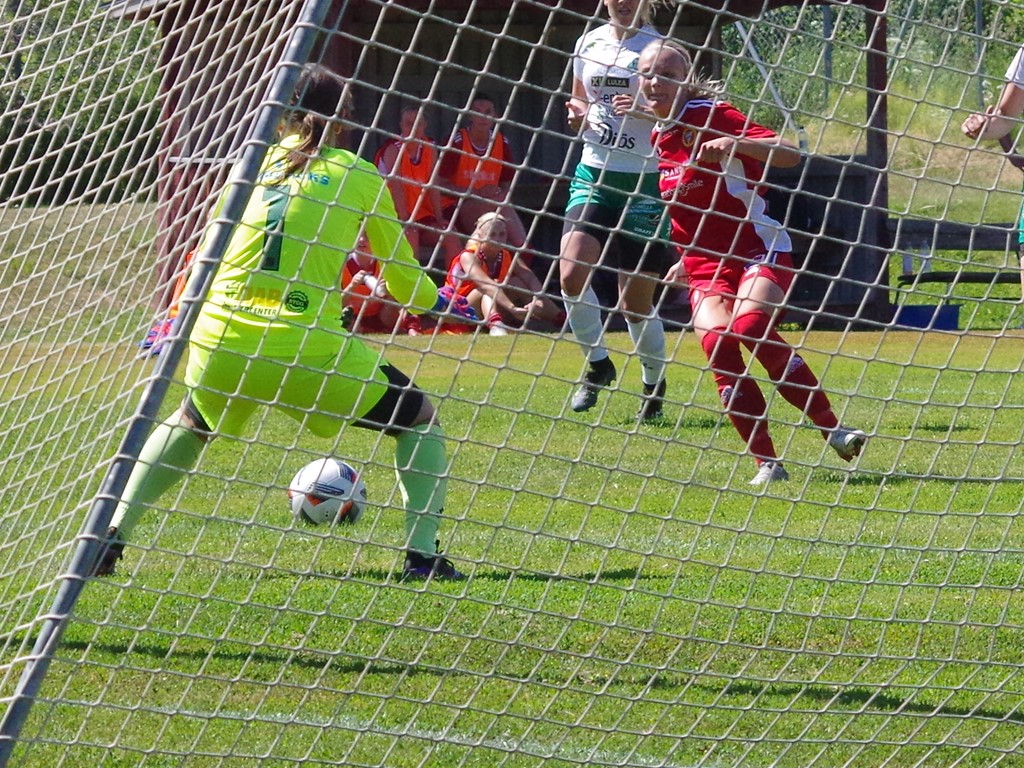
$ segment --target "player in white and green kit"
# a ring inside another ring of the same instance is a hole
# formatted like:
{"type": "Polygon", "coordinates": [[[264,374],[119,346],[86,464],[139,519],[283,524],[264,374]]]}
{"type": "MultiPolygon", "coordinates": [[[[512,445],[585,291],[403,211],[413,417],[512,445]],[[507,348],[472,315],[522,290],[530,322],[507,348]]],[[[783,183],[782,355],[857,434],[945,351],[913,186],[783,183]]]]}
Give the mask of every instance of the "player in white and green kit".
{"type": "Polygon", "coordinates": [[[584,146],[581,161],[571,182],[560,249],[560,281],[570,326],[588,361],[587,371],[571,402],[572,411],[585,411],[596,405],[600,389],[611,384],[618,374],[604,345],[601,309],[592,281],[597,269],[613,270],[617,278],[619,303],[640,362],[644,396],[637,418],[644,421],[661,418],[665,387],[665,338],[663,325],[652,304],[657,281],[668,269],[667,225],[658,185],[657,161],[650,145],[651,122],[617,114],[612,101],[618,96],[636,97],[639,83],[637,63],[645,45],[662,37],[650,23],[650,0],[604,0],[610,22],[585,34],[577,41],[572,61],[573,73],[572,97],[566,106],[569,128],[582,131],[584,146]]]}
{"type": "MultiPolygon", "coordinates": [[[[437,289],[414,258],[384,182],[373,166],[342,147],[351,105],[343,80],[319,67],[307,68],[296,92],[295,117],[281,142],[269,150],[251,199],[234,233],[191,334],[185,380],[189,390],[181,409],[152,432],[132,473],[111,525],[109,540],[95,568],[97,575],[111,574],[140,515],[197,463],[203,445],[216,434],[237,436],[258,406],[269,405],[286,413],[318,436],[333,436],[352,418],[358,426],[382,431],[396,438],[396,469],[406,511],[407,550],[404,576],[462,579],[450,561],[437,553],[436,536],[446,493],[447,462],[442,433],[430,401],[397,369],[343,328],[339,275],[363,227],[384,264],[381,275],[390,293],[417,314],[433,310],[439,304],[437,289]]],[[[218,216],[226,190],[213,215],[218,216]]]]}

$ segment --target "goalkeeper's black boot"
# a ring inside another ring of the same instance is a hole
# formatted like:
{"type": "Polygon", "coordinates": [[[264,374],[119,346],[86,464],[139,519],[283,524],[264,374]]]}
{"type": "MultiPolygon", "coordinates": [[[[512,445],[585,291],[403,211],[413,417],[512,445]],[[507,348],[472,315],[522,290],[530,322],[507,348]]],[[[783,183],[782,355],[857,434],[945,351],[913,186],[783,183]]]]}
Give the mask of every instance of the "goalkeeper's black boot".
{"type": "Polygon", "coordinates": [[[615,382],[617,374],[615,367],[610,358],[606,358],[595,362],[591,362],[583,381],[573,396],[571,403],[572,410],[576,412],[586,411],[592,408],[597,404],[599,391],[615,382]]]}
{"type": "Polygon", "coordinates": [[[125,544],[119,537],[117,528],[111,527],[108,531],[106,540],[102,542],[99,555],[93,567],[92,575],[102,577],[114,575],[117,561],[123,558],[123,552],[125,544]]]}
{"type": "Polygon", "coordinates": [[[402,574],[402,579],[421,580],[436,579],[440,580],[459,581],[466,579],[466,575],[457,570],[453,564],[439,552],[432,556],[409,550],[407,552],[402,574]]]}

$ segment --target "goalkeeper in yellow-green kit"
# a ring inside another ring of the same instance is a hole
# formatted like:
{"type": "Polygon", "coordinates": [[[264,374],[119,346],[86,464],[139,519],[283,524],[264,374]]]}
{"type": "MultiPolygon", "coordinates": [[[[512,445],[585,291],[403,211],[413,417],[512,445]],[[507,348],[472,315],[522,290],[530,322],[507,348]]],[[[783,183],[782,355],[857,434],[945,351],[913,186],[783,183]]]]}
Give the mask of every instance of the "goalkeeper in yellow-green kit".
{"type": "MultiPolygon", "coordinates": [[[[374,167],[343,147],[353,105],[344,80],[320,66],[304,69],[281,141],[270,148],[241,222],[237,225],[190,336],[185,382],[189,390],[180,409],[151,433],[132,472],[93,571],[97,575],[111,575],[142,512],[197,464],[203,445],[216,435],[237,436],[259,405],[269,405],[286,413],[318,436],[335,436],[346,421],[396,437],[395,467],[406,512],[406,556],[403,575],[408,578],[462,579],[463,575],[437,551],[436,537],[446,493],[447,461],[443,435],[432,404],[408,378],[343,327],[339,277],[346,258],[363,228],[384,264],[381,276],[390,294],[416,314],[443,309],[446,303],[414,258],[386,185],[374,167]]],[[[227,191],[212,214],[217,217],[227,191]]]]}

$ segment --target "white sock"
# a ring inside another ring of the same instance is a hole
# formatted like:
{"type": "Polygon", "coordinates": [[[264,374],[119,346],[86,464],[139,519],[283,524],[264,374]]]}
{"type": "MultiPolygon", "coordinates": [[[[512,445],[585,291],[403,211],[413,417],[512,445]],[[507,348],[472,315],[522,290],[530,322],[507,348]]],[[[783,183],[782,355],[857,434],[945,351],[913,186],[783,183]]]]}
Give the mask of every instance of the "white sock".
{"type": "Polygon", "coordinates": [[[608,353],[602,342],[604,329],[598,298],[594,290],[589,286],[580,296],[571,296],[562,291],[561,295],[565,301],[569,324],[575,338],[582,348],[587,361],[594,362],[607,358],[608,353]]]}
{"type": "Polygon", "coordinates": [[[645,385],[652,386],[659,384],[664,377],[666,368],[665,343],[665,336],[663,323],[655,314],[640,321],[634,322],[627,319],[627,327],[642,367],[642,380],[645,385]]]}

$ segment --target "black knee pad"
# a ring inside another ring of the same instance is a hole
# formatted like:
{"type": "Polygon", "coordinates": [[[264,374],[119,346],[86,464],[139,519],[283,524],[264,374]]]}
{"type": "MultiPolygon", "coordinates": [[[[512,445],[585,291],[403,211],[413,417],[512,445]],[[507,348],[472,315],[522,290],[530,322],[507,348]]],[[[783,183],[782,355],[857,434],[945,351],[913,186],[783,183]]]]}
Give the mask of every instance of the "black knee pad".
{"type": "Polygon", "coordinates": [[[191,421],[197,431],[209,433],[213,431],[195,405],[190,394],[187,394],[182,402],[181,411],[183,415],[191,421]]]}
{"type": "Polygon", "coordinates": [[[380,367],[388,381],[387,390],[374,406],[361,418],[354,423],[363,428],[379,431],[392,436],[413,427],[420,413],[425,399],[423,392],[416,387],[407,376],[389,363],[380,367]]]}

